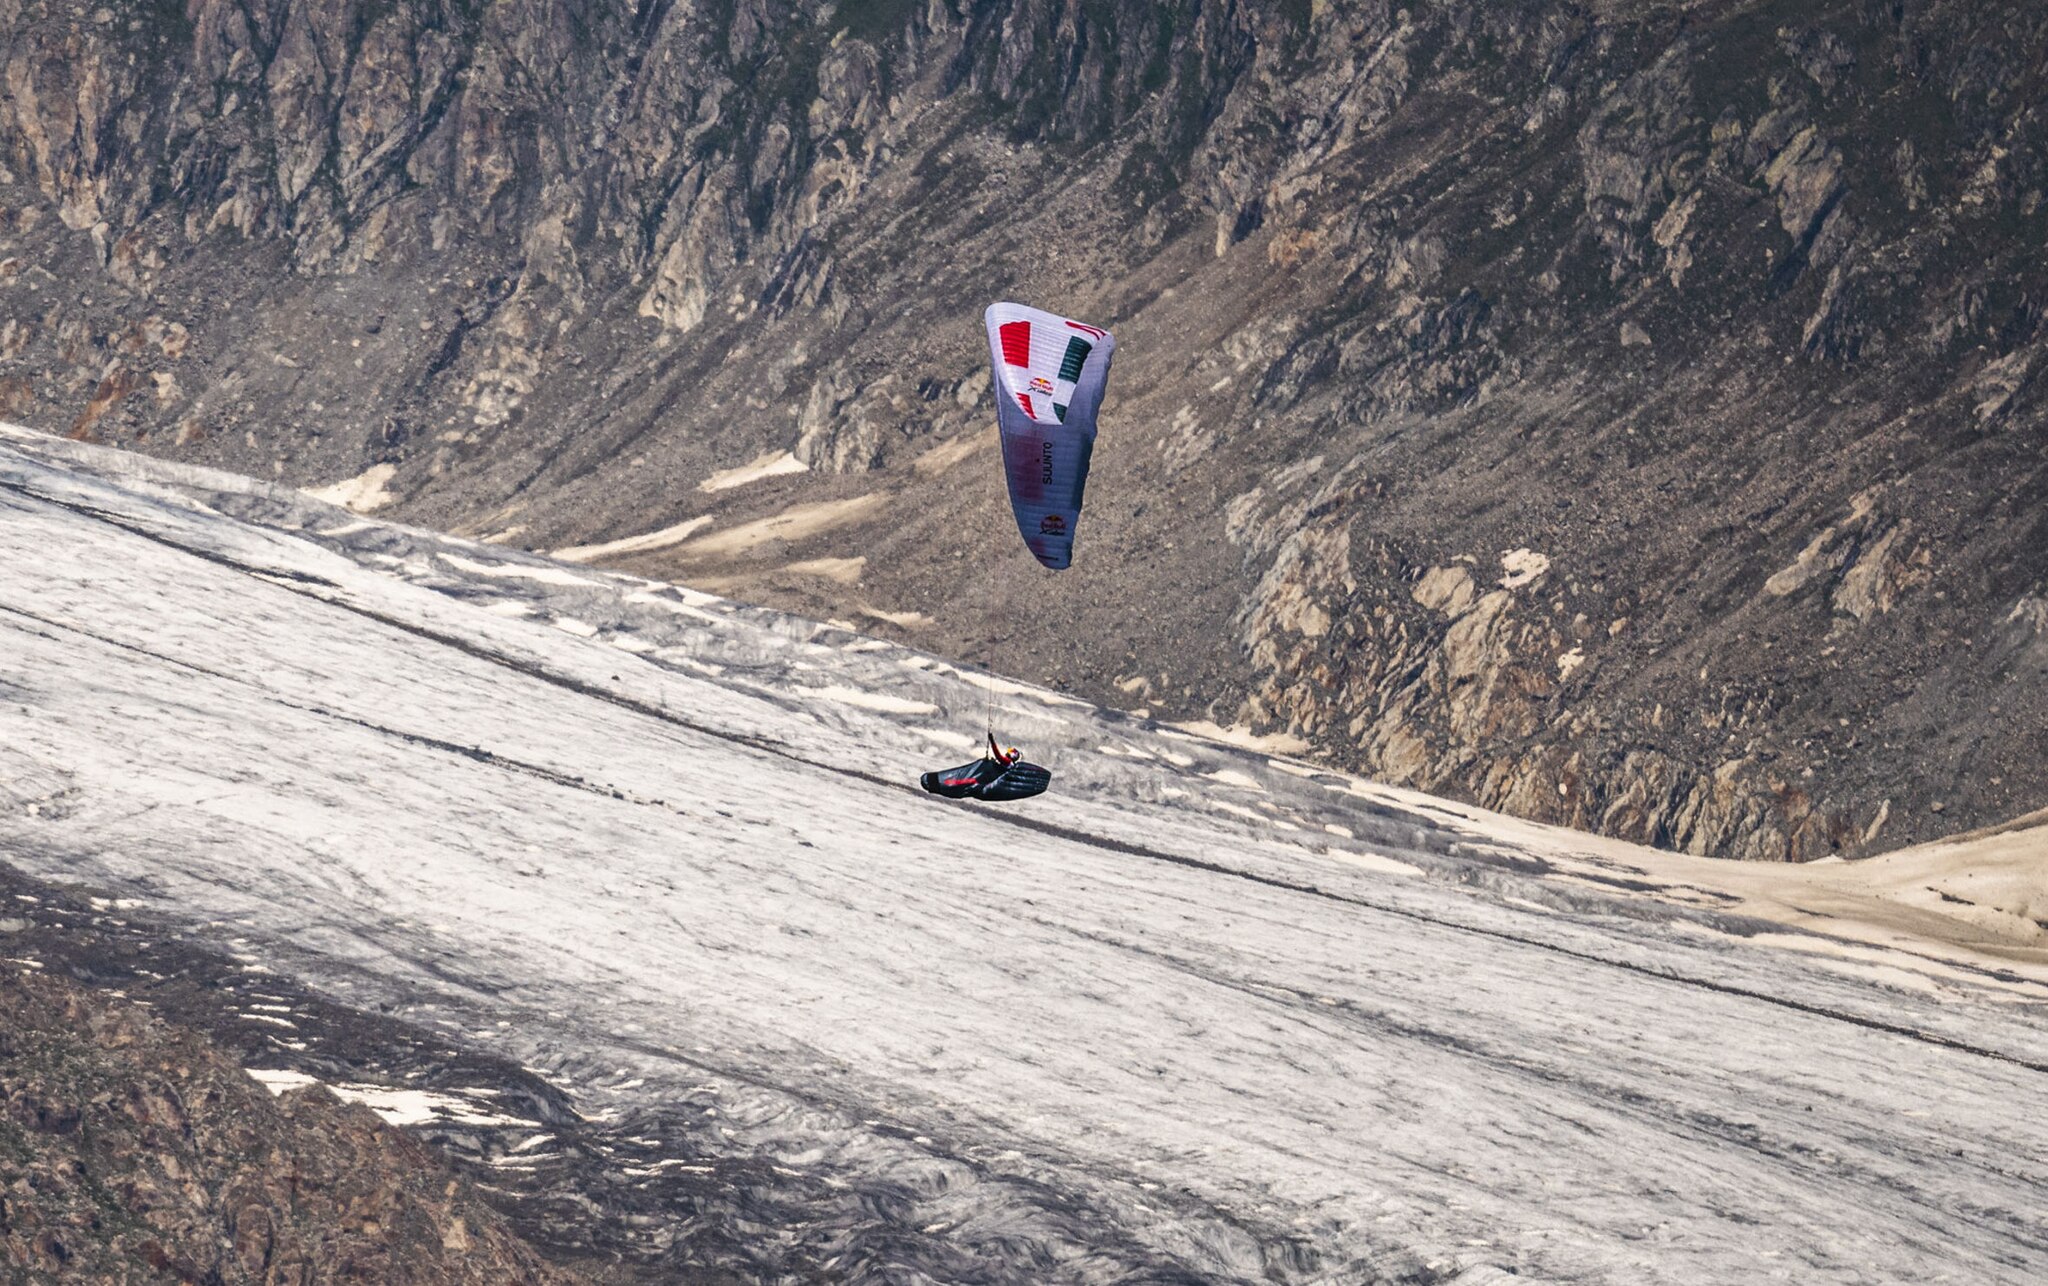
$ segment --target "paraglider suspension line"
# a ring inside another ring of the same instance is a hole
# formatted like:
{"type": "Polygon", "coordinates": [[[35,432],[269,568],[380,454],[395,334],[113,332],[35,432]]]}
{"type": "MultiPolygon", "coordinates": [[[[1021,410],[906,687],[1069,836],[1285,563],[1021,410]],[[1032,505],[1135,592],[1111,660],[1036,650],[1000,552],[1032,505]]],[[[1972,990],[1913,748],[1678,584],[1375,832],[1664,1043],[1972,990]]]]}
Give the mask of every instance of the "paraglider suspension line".
{"type": "Polygon", "coordinates": [[[985,697],[985,731],[990,742],[994,742],[993,733],[993,706],[994,678],[992,669],[984,672],[983,684],[985,697]]]}

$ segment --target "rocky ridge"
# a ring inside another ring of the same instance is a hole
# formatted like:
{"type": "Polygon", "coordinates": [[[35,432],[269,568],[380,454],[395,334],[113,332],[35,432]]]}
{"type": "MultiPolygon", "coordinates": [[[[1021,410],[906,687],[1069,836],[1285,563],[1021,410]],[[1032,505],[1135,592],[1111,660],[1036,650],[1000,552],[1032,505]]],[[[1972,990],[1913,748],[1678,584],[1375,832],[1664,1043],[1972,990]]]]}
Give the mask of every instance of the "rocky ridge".
{"type": "Polygon", "coordinates": [[[240,1065],[192,1031],[172,1027],[132,1002],[12,963],[0,969],[0,1154],[8,1180],[0,1192],[0,1256],[15,1281],[302,1283],[353,1280],[399,1283],[566,1283],[581,1279],[547,1264],[438,1157],[364,1108],[345,1106],[323,1088],[289,1089],[274,1100],[240,1065]]]}
{"type": "Polygon", "coordinates": [[[1866,852],[2005,817],[2048,801],[2048,417],[2041,394],[2044,49],[2031,5],[1999,3],[1052,4],[1044,0],[650,3],[601,13],[539,1],[317,5],[192,3],[124,9],[18,1],[0,14],[0,413],[53,430],[312,484],[350,480],[338,499],[532,548],[593,547],[619,565],[835,617],[1103,699],[1283,736],[1348,767],[1525,814],[1699,852],[1768,859],[1866,852]],[[1076,570],[1042,578],[1009,545],[990,460],[977,312],[998,294],[1059,306],[1118,329],[1120,354],[1076,570]]]}

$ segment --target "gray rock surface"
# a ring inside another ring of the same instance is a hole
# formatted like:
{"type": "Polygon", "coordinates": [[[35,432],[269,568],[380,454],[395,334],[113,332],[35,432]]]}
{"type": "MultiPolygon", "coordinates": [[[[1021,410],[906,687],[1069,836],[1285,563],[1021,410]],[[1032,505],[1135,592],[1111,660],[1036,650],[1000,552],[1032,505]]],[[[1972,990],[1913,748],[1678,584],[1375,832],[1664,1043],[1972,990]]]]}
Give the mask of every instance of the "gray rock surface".
{"type": "Polygon", "coordinates": [[[404,519],[551,550],[714,520],[694,536],[615,556],[618,565],[861,625],[1093,697],[1299,736],[1334,763],[1536,817],[1704,853],[1771,859],[1878,850],[2048,803],[2048,679],[2035,604],[2048,592],[2042,384],[2044,53],[2029,3],[1804,4],[1056,5],[1037,0],[655,3],[595,12],[533,0],[470,6],[194,2],[181,9],[17,2],[0,11],[0,413],[47,429],[312,485],[374,473],[356,496],[404,519]],[[1065,308],[1117,329],[1120,357],[1075,570],[1049,579],[1009,542],[983,403],[978,309],[996,295],[1065,308]],[[705,479],[788,451],[806,468],[707,492],[705,479]]]}
{"type": "Polygon", "coordinates": [[[417,1283],[573,1283],[584,1279],[549,1265],[432,1152],[360,1107],[346,1107],[323,1088],[289,1090],[276,1099],[220,1050],[192,1031],[168,1025],[139,1005],[10,959],[0,966],[0,1150],[7,1182],[0,1190],[0,1263],[15,1282],[417,1283]]]}

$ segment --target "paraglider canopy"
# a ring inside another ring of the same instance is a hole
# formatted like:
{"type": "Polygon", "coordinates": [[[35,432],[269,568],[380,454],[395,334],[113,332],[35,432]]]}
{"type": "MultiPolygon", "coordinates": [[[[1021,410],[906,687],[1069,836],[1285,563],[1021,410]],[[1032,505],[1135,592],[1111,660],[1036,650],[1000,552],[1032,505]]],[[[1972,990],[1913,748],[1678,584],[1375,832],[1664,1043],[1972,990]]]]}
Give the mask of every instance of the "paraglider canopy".
{"type": "Polygon", "coordinates": [[[1105,390],[1115,345],[1113,337],[1100,328],[1020,304],[1003,302],[990,306],[985,315],[1005,472],[1014,513],[1026,545],[1042,564],[1054,570],[1068,568],[1096,433],[1096,418],[1105,390]]]}

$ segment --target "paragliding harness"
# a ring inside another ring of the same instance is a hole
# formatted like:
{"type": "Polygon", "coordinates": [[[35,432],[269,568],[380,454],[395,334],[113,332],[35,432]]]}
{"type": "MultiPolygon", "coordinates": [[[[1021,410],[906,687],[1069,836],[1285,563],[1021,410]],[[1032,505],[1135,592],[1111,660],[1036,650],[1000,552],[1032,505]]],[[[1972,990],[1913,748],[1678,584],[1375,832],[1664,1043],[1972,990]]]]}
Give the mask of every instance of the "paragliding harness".
{"type": "Polygon", "coordinates": [[[1003,749],[989,731],[987,754],[978,761],[955,768],[922,774],[921,783],[925,791],[951,798],[972,798],[988,802],[1003,802],[1031,797],[1041,793],[1049,786],[1051,775],[1047,769],[1021,761],[1021,752],[1014,747],[1003,749]]]}

